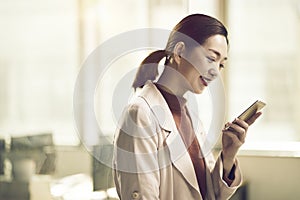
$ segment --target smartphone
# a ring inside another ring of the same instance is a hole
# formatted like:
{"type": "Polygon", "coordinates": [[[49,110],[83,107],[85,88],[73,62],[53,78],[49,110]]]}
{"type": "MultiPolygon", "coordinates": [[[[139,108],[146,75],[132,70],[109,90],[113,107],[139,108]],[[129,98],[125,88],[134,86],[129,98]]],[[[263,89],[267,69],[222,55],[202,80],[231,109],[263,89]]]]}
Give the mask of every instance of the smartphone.
{"type": "MultiPolygon", "coordinates": [[[[258,100],[256,101],[250,106],[241,114],[237,117],[240,119],[244,121],[248,121],[252,116],[258,112],[263,108],[265,107],[266,103],[265,103],[261,101],[258,100]]],[[[231,129],[231,127],[227,127],[226,129],[231,129]]]]}
{"type": "Polygon", "coordinates": [[[264,107],[265,107],[266,103],[265,103],[261,101],[258,100],[256,101],[243,112],[242,114],[237,117],[242,120],[247,121],[255,114],[259,111],[264,107]]]}

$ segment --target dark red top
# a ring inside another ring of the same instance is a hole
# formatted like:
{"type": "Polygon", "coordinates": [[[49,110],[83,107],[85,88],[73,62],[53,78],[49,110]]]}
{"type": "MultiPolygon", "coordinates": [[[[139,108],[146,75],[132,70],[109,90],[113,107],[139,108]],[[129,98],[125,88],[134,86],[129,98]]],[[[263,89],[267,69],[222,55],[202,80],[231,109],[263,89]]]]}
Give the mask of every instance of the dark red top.
{"type": "Polygon", "coordinates": [[[206,183],[206,168],[205,161],[202,155],[199,143],[195,134],[189,114],[186,107],[186,99],[167,92],[166,92],[161,85],[155,84],[163,96],[167,103],[171,111],[178,130],[183,140],[188,151],[193,164],[198,183],[202,197],[205,198],[207,188],[206,183]]]}

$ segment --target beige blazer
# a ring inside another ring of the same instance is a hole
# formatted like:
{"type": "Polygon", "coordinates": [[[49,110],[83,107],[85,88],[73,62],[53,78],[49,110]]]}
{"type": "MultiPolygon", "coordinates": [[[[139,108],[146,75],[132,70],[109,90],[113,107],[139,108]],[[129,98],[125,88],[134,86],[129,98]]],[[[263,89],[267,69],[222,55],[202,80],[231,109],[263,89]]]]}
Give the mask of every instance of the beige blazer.
{"type": "MultiPolygon", "coordinates": [[[[113,163],[114,171],[114,179],[117,191],[121,200],[137,199],[150,200],[202,200],[200,199],[215,200],[228,199],[235,191],[241,183],[242,179],[238,162],[236,162],[235,178],[230,188],[222,178],[223,174],[222,160],[219,156],[216,162],[211,153],[204,158],[207,166],[206,176],[207,184],[207,196],[202,198],[199,188],[191,159],[177,129],[171,112],[166,102],[161,94],[152,82],[147,82],[139,94],[133,98],[124,112],[115,135],[113,163]]],[[[201,145],[205,139],[205,133],[200,128],[196,134],[201,145]]]]}

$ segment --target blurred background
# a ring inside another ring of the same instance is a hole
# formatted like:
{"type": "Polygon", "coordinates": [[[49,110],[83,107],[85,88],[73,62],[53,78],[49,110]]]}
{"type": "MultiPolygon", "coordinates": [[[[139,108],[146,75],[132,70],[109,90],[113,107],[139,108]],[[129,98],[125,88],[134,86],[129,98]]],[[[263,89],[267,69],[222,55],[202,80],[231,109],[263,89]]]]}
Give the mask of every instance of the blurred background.
{"type": "MultiPolygon", "coordinates": [[[[85,148],[78,132],[94,131],[89,128],[78,130],[74,120],[73,95],[77,76],[84,62],[100,44],[121,33],[140,28],[159,28],[171,30],[176,23],[185,16],[192,13],[204,13],[220,19],[228,27],[230,44],[229,59],[222,73],[226,96],[226,120],[232,120],[254,101],[258,99],[267,103],[262,116],[249,130],[246,143],[238,154],[245,180],[243,186],[232,199],[255,200],[300,199],[300,114],[300,0],[154,0],[63,0],[26,0],[0,0],[0,153],[0,200],[27,199],[95,199],[116,199],[111,173],[108,167],[92,156],[96,154],[102,159],[110,159],[112,139],[116,125],[117,116],[112,115],[112,99],[117,85],[122,77],[136,69],[144,57],[149,53],[149,49],[130,52],[114,60],[98,82],[95,94],[95,115],[104,135],[98,138],[92,138],[95,142],[91,148],[85,148]]],[[[211,116],[211,107],[209,103],[200,106],[206,116],[211,116]]],[[[209,102],[210,94],[208,92],[199,97],[199,102],[209,102]]],[[[88,121],[82,108],[82,127],[88,127],[88,121]]],[[[205,117],[204,124],[208,127],[213,119],[205,117]]]]}

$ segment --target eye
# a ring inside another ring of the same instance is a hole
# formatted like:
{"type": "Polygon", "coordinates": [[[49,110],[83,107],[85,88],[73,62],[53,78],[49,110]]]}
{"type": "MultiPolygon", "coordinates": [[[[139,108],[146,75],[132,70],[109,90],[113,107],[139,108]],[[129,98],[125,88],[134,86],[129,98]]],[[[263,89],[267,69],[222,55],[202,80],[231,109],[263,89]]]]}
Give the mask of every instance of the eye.
{"type": "Polygon", "coordinates": [[[225,68],[224,64],[220,64],[219,66],[219,70],[224,69],[225,68]]]}
{"type": "Polygon", "coordinates": [[[211,57],[207,57],[209,63],[212,63],[216,61],[215,58],[211,57]]]}

